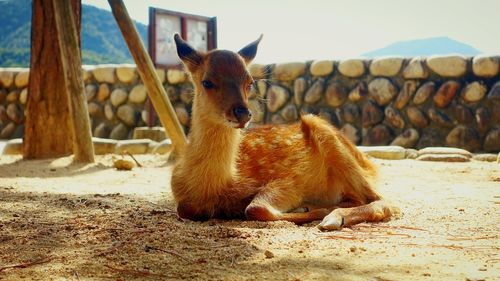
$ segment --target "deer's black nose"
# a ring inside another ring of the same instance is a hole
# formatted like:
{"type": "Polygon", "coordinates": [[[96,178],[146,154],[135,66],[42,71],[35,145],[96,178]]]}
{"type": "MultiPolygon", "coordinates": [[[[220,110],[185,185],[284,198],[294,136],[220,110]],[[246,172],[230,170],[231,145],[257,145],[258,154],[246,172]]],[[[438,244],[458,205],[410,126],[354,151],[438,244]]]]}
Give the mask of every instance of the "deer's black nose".
{"type": "Polygon", "coordinates": [[[248,108],[241,106],[236,106],[233,110],[234,117],[240,122],[243,121],[247,121],[250,119],[251,115],[250,110],[249,112],[248,108]]]}

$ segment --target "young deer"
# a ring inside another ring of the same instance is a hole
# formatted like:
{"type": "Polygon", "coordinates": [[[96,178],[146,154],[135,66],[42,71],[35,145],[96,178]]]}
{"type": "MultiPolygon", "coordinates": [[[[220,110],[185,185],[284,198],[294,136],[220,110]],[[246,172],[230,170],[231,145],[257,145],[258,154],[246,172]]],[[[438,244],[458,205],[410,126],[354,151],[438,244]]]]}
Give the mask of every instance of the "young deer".
{"type": "Polygon", "coordinates": [[[236,53],[223,50],[215,50],[204,53],[195,50],[175,34],[177,53],[190,73],[195,89],[192,111],[192,123],[188,146],[182,153],[173,171],[171,183],[179,217],[195,220],[206,220],[212,218],[243,218],[262,221],[287,220],[298,224],[319,220],[323,220],[318,227],[323,230],[332,230],[366,221],[375,222],[387,219],[398,212],[397,208],[382,200],[373,187],[376,171],[375,166],[345,137],[335,128],[320,118],[310,115],[301,116],[301,123],[292,125],[268,126],[241,131],[250,122],[251,114],[248,108],[248,96],[253,80],[246,67],[255,57],[261,37],[236,53]]]}

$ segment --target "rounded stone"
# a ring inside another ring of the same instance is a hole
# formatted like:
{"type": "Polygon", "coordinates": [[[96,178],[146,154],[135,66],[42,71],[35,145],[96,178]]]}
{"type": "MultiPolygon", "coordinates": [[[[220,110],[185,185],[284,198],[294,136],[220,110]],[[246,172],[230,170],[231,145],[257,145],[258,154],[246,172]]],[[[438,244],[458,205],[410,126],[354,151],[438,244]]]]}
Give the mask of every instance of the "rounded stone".
{"type": "Polygon", "coordinates": [[[405,81],[398,96],[397,97],[395,103],[395,107],[400,110],[404,108],[412,97],[416,90],[417,86],[417,82],[413,80],[408,80],[410,81],[405,81]]]}
{"type": "Polygon", "coordinates": [[[292,104],[285,106],[281,111],[281,115],[286,122],[289,123],[297,121],[298,117],[298,112],[296,106],[292,104]]]}
{"type": "Polygon", "coordinates": [[[385,78],[376,78],[370,82],[368,86],[369,96],[377,102],[381,106],[388,104],[397,94],[397,90],[395,86],[391,82],[391,81],[385,78]]]}
{"type": "Polygon", "coordinates": [[[166,154],[170,153],[173,149],[173,147],[172,143],[170,139],[165,139],[159,143],[153,148],[151,152],[153,153],[160,154],[166,154]]]}
{"type": "Polygon", "coordinates": [[[406,113],[411,124],[418,128],[423,128],[427,126],[428,125],[428,121],[424,114],[421,110],[416,107],[411,107],[407,108],[406,113]]]}
{"type": "Polygon", "coordinates": [[[383,120],[384,116],[384,114],[382,110],[379,106],[374,103],[370,101],[369,101],[363,106],[362,113],[362,125],[364,128],[368,128],[374,125],[379,123],[383,120]]]}
{"type": "Polygon", "coordinates": [[[271,124],[286,124],[286,121],[280,116],[282,115],[276,114],[274,114],[271,118],[271,124]]]}
{"type": "Polygon", "coordinates": [[[265,78],[268,73],[269,69],[267,65],[252,63],[248,68],[249,71],[251,76],[255,79],[261,79],[265,78]]]}
{"type": "Polygon", "coordinates": [[[10,120],[17,124],[21,124],[23,122],[24,118],[24,114],[19,105],[15,103],[11,103],[10,105],[9,103],[6,109],[6,113],[10,120]]]}
{"type": "MultiPolygon", "coordinates": [[[[265,80],[258,80],[257,82],[258,96],[261,98],[265,96],[267,89],[267,83],[269,83],[265,80]]],[[[295,82],[301,79],[302,78],[298,78],[295,82]]]]}
{"type": "Polygon", "coordinates": [[[111,154],[115,152],[116,144],[117,146],[117,141],[112,139],[104,138],[93,137],[92,142],[93,140],[94,148],[94,154],[99,155],[107,154],[111,154]]]}
{"type": "Polygon", "coordinates": [[[103,102],[109,98],[110,94],[110,90],[108,84],[104,83],[102,84],[100,84],[98,89],[97,96],[97,100],[101,102],[103,102]]]}
{"type": "Polygon", "coordinates": [[[95,102],[90,102],[88,105],[88,109],[89,115],[93,118],[101,118],[103,115],[103,109],[101,105],[95,102]]]}
{"type": "Polygon", "coordinates": [[[405,122],[398,110],[390,106],[387,106],[384,111],[386,120],[392,127],[400,129],[404,128],[405,124],[405,122]]]}
{"type": "Polygon", "coordinates": [[[461,124],[472,124],[474,121],[474,117],[472,111],[466,106],[458,104],[453,109],[453,113],[456,120],[461,124]]]}
{"type": "Polygon", "coordinates": [[[29,70],[26,71],[22,71],[16,74],[14,83],[17,88],[24,88],[28,86],[29,80],[29,70]]]}
{"type": "Polygon", "coordinates": [[[337,107],[341,105],[345,102],[347,96],[346,95],[345,89],[340,82],[329,82],[326,88],[325,98],[328,105],[332,107],[337,107]]]}
{"type": "Polygon", "coordinates": [[[314,76],[326,76],[332,73],[334,68],[334,66],[333,61],[327,60],[315,60],[317,61],[313,61],[310,67],[310,73],[314,76]]]}
{"type": "Polygon", "coordinates": [[[181,105],[179,106],[177,106],[174,108],[178,119],[181,124],[185,126],[188,126],[190,121],[190,117],[185,107],[181,105]]]}
{"type": "Polygon", "coordinates": [[[353,102],[357,102],[367,95],[367,91],[366,86],[364,82],[360,82],[349,92],[348,96],[349,100],[353,102]]]}
{"type": "Polygon", "coordinates": [[[498,155],[494,153],[482,153],[480,154],[475,154],[472,158],[473,160],[487,162],[496,162],[497,160],[498,155]]]}
{"type": "Polygon", "coordinates": [[[267,107],[270,112],[276,112],[288,101],[289,95],[287,90],[283,87],[276,85],[272,85],[268,90],[266,95],[267,99],[267,107]]]}
{"type": "Polygon", "coordinates": [[[82,69],[82,78],[85,84],[89,83],[92,77],[92,75],[91,71],[84,69],[82,69]]]}
{"type": "Polygon", "coordinates": [[[86,100],[88,102],[92,100],[95,96],[97,93],[97,86],[93,84],[89,84],[85,86],[85,90],[86,100]]]}
{"type": "Polygon", "coordinates": [[[14,122],[10,122],[1,130],[0,135],[0,139],[9,139],[13,135],[15,131],[17,126],[16,125],[14,122]]]}
{"type": "Polygon", "coordinates": [[[429,75],[427,68],[424,66],[422,57],[413,57],[403,71],[403,78],[408,79],[426,79],[429,75]]]}
{"type": "Polygon", "coordinates": [[[110,98],[111,104],[115,107],[117,107],[126,102],[128,95],[126,91],[124,89],[120,88],[115,88],[111,94],[110,98]]]}
{"type": "Polygon", "coordinates": [[[110,66],[102,66],[92,69],[92,73],[97,82],[102,83],[108,83],[113,84],[116,82],[115,75],[115,68],[110,66]]]}
{"type": "Polygon", "coordinates": [[[264,111],[263,105],[257,100],[250,100],[248,103],[248,105],[249,109],[252,114],[252,122],[256,123],[260,123],[263,121],[265,112],[264,111]]]}
{"type": "Polygon", "coordinates": [[[470,159],[462,155],[458,154],[427,154],[416,157],[416,160],[421,161],[425,161],[444,162],[466,162],[470,161],[470,159]]]}
{"type": "Polygon", "coordinates": [[[362,142],[363,145],[385,145],[389,144],[389,143],[392,138],[392,134],[390,130],[385,125],[381,124],[379,124],[372,128],[368,130],[368,131],[362,142]]]}
{"type": "Polygon", "coordinates": [[[446,142],[447,146],[461,148],[473,152],[480,149],[481,145],[479,135],[473,128],[468,127],[461,125],[459,125],[452,129],[446,137],[446,142]]]}
{"type": "Polygon", "coordinates": [[[472,68],[473,72],[476,76],[485,77],[492,77],[497,75],[499,71],[499,60],[500,60],[498,56],[478,55],[473,58],[472,63],[472,68]]]}
{"type": "Polygon", "coordinates": [[[308,85],[308,83],[306,79],[302,77],[298,78],[294,81],[294,101],[296,105],[302,105],[303,100],[303,96],[308,85]]]}
{"type": "Polygon", "coordinates": [[[143,84],[139,84],[135,86],[134,86],[131,91],[128,97],[129,101],[133,103],[140,104],[144,103],[145,102],[147,98],[147,93],[146,88],[143,84]]]}
{"type": "Polygon", "coordinates": [[[358,129],[352,125],[350,124],[345,124],[341,129],[340,131],[353,143],[355,144],[359,143],[360,138],[358,129]]]}
{"type": "Polygon", "coordinates": [[[307,91],[304,97],[304,101],[309,104],[313,104],[317,102],[321,99],[325,86],[325,82],[323,78],[318,78],[307,91]]]}
{"type": "Polygon", "coordinates": [[[359,59],[346,59],[348,60],[343,60],[339,62],[338,69],[341,74],[345,76],[354,78],[359,77],[363,75],[365,71],[365,68],[363,60],[359,59]]]}
{"type": "Polygon", "coordinates": [[[429,127],[422,131],[419,139],[416,146],[418,149],[423,148],[441,146],[445,145],[445,139],[446,135],[444,131],[440,129],[429,127]]]}
{"type": "Polygon", "coordinates": [[[399,57],[386,57],[384,58],[377,58],[372,61],[370,65],[370,71],[371,75],[376,76],[381,76],[390,77],[394,76],[398,74],[401,68],[403,62],[403,58],[399,57]]]}
{"type": "Polygon", "coordinates": [[[488,99],[489,100],[497,102],[500,102],[500,81],[497,81],[490,90],[487,97],[488,99]]]}
{"type": "Polygon", "coordinates": [[[359,107],[355,104],[347,103],[342,108],[342,117],[345,122],[351,123],[355,123],[358,119],[360,115],[360,111],[359,107]]]}
{"type": "Polygon", "coordinates": [[[428,57],[426,61],[427,65],[432,71],[441,76],[446,77],[459,77],[463,76],[466,72],[467,62],[465,57],[457,55],[449,55],[445,56],[432,56],[428,57]]]}
{"type": "Polygon", "coordinates": [[[429,108],[427,112],[429,119],[437,125],[441,127],[448,128],[450,128],[454,126],[454,124],[450,118],[443,112],[438,111],[434,108],[429,108]]]}
{"type": "Polygon", "coordinates": [[[122,121],[125,125],[129,126],[133,126],[137,123],[136,110],[131,106],[126,104],[119,107],[117,109],[116,115],[118,119],[122,121]]]}
{"type": "Polygon", "coordinates": [[[460,88],[460,83],[456,81],[448,81],[444,83],[443,83],[439,89],[438,90],[433,99],[436,106],[440,108],[444,108],[448,106],[451,102],[460,88]]]}
{"type": "Polygon", "coordinates": [[[28,89],[26,88],[22,90],[19,97],[19,102],[23,105],[25,105],[27,103],[28,93],[28,89]]]}
{"type": "Polygon", "coordinates": [[[112,105],[110,104],[106,104],[104,107],[104,113],[107,120],[113,120],[115,116],[115,111],[112,105]]]}
{"type": "Polygon", "coordinates": [[[364,153],[372,157],[380,159],[395,160],[400,160],[405,158],[406,156],[406,149],[400,146],[396,146],[390,145],[392,146],[368,146],[358,147],[359,150],[364,153]]]}
{"type": "Polygon", "coordinates": [[[10,139],[5,145],[5,146],[2,153],[2,151],[0,151],[0,156],[1,154],[6,155],[18,155],[23,153],[23,139],[21,138],[13,138],[15,139],[10,139]]]}
{"type": "Polygon", "coordinates": [[[138,74],[135,66],[127,66],[123,65],[125,66],[120,66],[116,68],[116,75],[119,81],[126,84],[130,84],[136,81],[138,77],[138,74]]]}
{"type": "Polygon", "coordinates": [[[10,88],[14,82],[14,76],[15,78],[14,72],[6,70],[2,70],[4,71],[0,71],[0,82],[3,86],[5,88],[10,88]]]}
{"type": "Polygon", "coordinates": [[[13,91],[11,91],[8,95],[7,93],[6,99],[7,103],[14,103],[18,101],[20,93],[18,92],[20,91],[15,90],[13,91]]]}
{"type": "Polygon", "coordinates": [[[128,138],[129,130],[123,123],[120,123],[114,127],[111,132],[109,136],[110,139],[121,140],[127,139],[128,138]]]}
{"type": "Polygon", "coordinates": [[[419,105],[425,103],[430,96],[434,93],[435,89],[435,83],[431,81],[429,81],[419,87],[414,96],[413,101],[414,104],[419,105]]]}
{"type": "Polygon", "coordinates": [[[192,85],[184,85],[181,87],[180,94],[180,99],[183,103],[187,105],[191,104],[194,97],[194,90],[192,85]]]}
{"type": "Polygon", "coordinates": [[[0,123],[6,123],[10,121],[10,120],[6,112],[6,109],[4,105],[0,104],[0,121],[1,121],[0,123]]]}
{"type": "Polygon", "coordinates": [[[493,129],[486,135],[483,147],[483,149],[488,152],[500,152],[500,129],[493,129]]]}
{"type": "Polygon", "coordinates": [[[485,107],[481,107],[476,110],[475,117],[476,122],[478,130],[481,132],[485,132],[490,127],[491,117],[490,111],[486,108],[485,107]]]}
{"type": "Polygon", "coordinates": [[[405,130],[402,134],[398,135],[391,143],[391,145],[400,146],[406,148],[411,148],[415,147],[416,143],[417,143],[419,138],[419,134],[417,130],[413,128],[410,128],[405,130]]]}
{"type": "Polygon", "coordinates": [[[165,69],[161,69],[157,68],[156,70],[155,68],[155,71],[159,79],[162,84],[165,82],[166,77],[166,73],[165,69]]]}
{"type": "Polygon", "coordinates": [[[187,75],[183,70],[175,69],[168,69],[167,72],[167,79],[168,83],[176,85],[174,84],[177,84],[184,83],[187,79],[187,75]]]}
{"type": "Polygon", "coordinates": [[[165,85],[165,88],[164,86],[167,95],[170,101],[173,103],[179,100],[180,97],[178,88],[174,86],[169,86],[165,85]]]}
{"type": "Polygon", "coordinates": [[[281,81],[291,81],[304,74],[305,73],[306,65],[304,62],[293,62],[289,63],[282,63],[276,64],[273,70],[272,75],[273,79],[281,81]]]}
{"type": "Polygon", "coordinates": [[[473,156],[472,153],[464,149],[452,147],[427,147],[422,149],[421,148],[418,152],[418,156],[425,155],[451,155],[449,154],[457,155],[461,155],[465,157],[470,158],[473,156]]]}
{"type": "Polygon", "coordinates": [[[99,124],[94,130],[93,135],[94,137],[103,138],[108,138],[111,132],[111,130],[107,124],[103,122],[104,123],[99,124]]]}
{"type": "Polygon", "coordinates": [[[461,98],[467,103],[473,103],[478,102],[483,99],[485,95],[487,90],[485,85],[480,82],[477,81],[470,83],[462,89],[461,98]]]}
{"type": "Polygon", "coordinates": [[[3,103],[6,98],[7,94],[6,90],[5,89],[1,89],[0,87],[0,104],[3,103]]]}

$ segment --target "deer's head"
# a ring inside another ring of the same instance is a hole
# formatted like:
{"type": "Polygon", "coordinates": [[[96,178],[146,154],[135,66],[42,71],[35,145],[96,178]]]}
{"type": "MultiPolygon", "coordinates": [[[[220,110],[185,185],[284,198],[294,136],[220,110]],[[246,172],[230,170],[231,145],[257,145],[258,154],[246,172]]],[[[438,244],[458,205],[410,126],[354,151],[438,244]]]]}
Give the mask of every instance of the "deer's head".
{"type": "Polygon", "coordinates": [[[224,50],[214,50],[207,52],[203,52],[197,51],[186,42],[177,34],[174,37],[177,48],[177,53],[189,72],[197,90],[195,94],[196,104],[194,110],[200,111],[196,114],[202,114],[204,119],[235,128],[242,128],[246,126],[251,118],[251,114],[248,108],[248,98],[249,92],[253,84],[253,80],[247,69],[247,65],[251,63],[256,54],[258,45],[263,36],[243,48],[237,53],[224,50]]]}

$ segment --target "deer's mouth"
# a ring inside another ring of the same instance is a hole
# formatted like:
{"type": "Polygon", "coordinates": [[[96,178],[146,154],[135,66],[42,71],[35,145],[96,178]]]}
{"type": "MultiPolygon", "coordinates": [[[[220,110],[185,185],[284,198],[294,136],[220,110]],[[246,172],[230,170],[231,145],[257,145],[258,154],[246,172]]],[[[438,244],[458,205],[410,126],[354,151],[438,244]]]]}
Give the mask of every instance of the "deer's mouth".
{"type": "Polygon", "coordinates": [[[237,129],[247,128],[250,122],[249,121],[241,122],[234,121],[227,119],[226,120],[226,125],[229,127],[237,129]]]}

